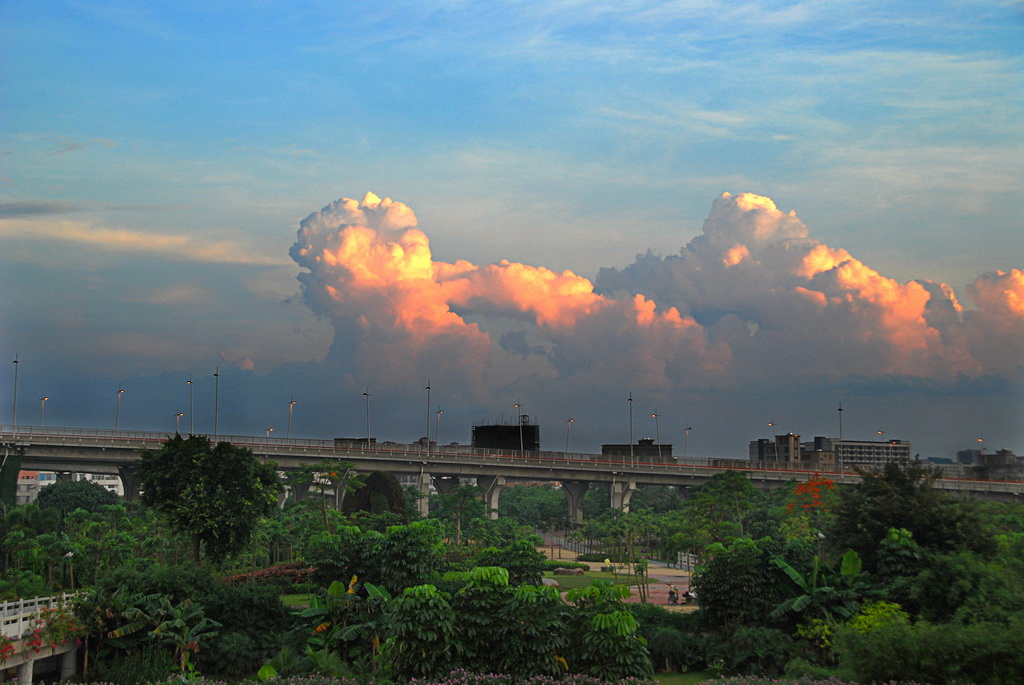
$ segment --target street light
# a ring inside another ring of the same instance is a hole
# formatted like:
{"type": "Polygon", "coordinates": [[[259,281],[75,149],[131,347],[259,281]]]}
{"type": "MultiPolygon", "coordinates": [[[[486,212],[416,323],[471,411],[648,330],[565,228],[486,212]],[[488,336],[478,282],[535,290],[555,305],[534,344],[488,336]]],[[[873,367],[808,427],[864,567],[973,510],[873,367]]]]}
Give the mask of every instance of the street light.
{"type": "Polygon", "coordinates": [[[429,421],[430,415],[430,393],[431,389],[430,382],[428,378],[427,384],[425,388],[426,392],[426,425],[425,440],[426,444],[425,449],[428,460],[430,456],[429,421]]]}
{"type": "Polygon", "coordinates": [[[569,451],[569,440],[571,425],[574,420],[570,415],[567,420],[567,428],[566,435],[565,452],[568,453],[569,451]]]}
{"type": "Polygon", "coordinates": [[[180,434],[180,420],[183,415],[184,417],[184,412],[179,412],[175,414],[176,422],[176,434],[180,434]]]}
{"type": "Polygon", "coordinates": [[[190,418],[190,435],[195,435],[194,426],[194,415],[193,392],[192,376],[190,372],[189,378],[186,382],[189,390],[189,406],[190,410],[189,414],[190,418]]]}
{"type": "Polygon", "coordinates": [[[439,424],[440,416],[444,413],[442,409],[438,408],[436,412],[435,435],[435,444],[439,445],[439,424]]]}
{"type": "Polygon", "coordinates": [[[287,428],[286,437],[290,439],[290,434],[292,419],[293,409],[296,402],[294,399],[291,399],[289,403],[289,410],[287,428]]]}
{"type": "Polygon", "coordinates": [[[686,458],[688,449],[688,440],[689,434],[693,427],[688,426],[685,430],[684,445],[684,459],[686,458]]]}
{"type": "Polygon", "coordinates": [[[522,421],[521,406],[518,401],[513,405],[517,410],[517,422],[519,427],[520,447],[521,454],[525,451],[524,448],[522,421]]]}
{"type": "Polygon", "coordinates": [[[40,425],[41,427],[45,426],[45,422],[44,418],[45,414],[45,403],[49,398],[48,396],[44,396],[40,398],[41,405],[40,414],[40,425]]]}
{"type": "Polygon", "coordinates": [[[120,411],[121,397],[125,390],[119,386],[119,389],[117,393],[117,402],[115,416],[115,425],[114,430],[117,431],[119,426],[119,415],[120,411]]]}
{"type": "Polygon", "coordinates": [[[658,448],[658,456],[660,462],[662,455],[660,437],[660,432],[658,419],[658,415],[656,412],[651,414],[652,418],[654,418],[656,426],[656,437],[658,448]]]}
{"type": "Polygon", "coordinates": [[[837,466],[841,475],[844,471],[842,461],[843,456],[842,452],[843,442],[843,409],[841,401],[838,406],[839,426],[839,443],[836,456],[837,466]]]}
{"type": "Polygon", "coordinates": [[[366,443],[366,448],[369,449],[371,437],[370,420],[370,394],[367,386],[363,394],[365,398],[366,412],[366,432],[367,436],[366,443]]]}
{"type": "Polygon", "coordinates": [[[17,353],[13,362],[15,371],[14,372],[13,404],[12,424],[16,430],[17,424],[17,398],[18,376],[19,362],[17,353]]]}
{"type": "Polygon", "coordinates": [[[214,429],[214,434],[215,436],[219,435],[219,366],[217,366],[213,375],[215,379],[215,406],[214,429]]]}
{"type": "Polygon", "coordinates": [[[628,399],[629,411],[629,434],[630,456],[630,462],[632,466],[634,462],[633,433],[633,399],[630,392],[628,399]]]}
{"type": "Polygon", "coordinates": [[[269,427],[265,429],[265,431],[266,437],[269,438],[270,434],[274,429],[273,427],[269,427]]]}

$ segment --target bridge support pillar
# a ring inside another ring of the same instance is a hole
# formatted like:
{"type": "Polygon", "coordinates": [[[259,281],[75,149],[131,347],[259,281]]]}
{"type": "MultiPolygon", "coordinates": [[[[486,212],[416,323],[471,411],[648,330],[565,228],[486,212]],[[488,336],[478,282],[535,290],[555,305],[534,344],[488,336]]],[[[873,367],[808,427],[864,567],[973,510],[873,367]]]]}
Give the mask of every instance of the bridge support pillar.
{"type": "Polygon", "coordinates": [[[611,508],[620,510],[624,513],[628,513],[631,498],[636,489],[636,481],[619,481],[617,480],[612,482],[611,491],[611,508]]]}
{"type": "Polygon", "coordinates": [[[505,484],[505,476],[477,476],[477,485],[483,489],[483,499],[491,519],[495,521],[498,517],[498,508],[501,491],[505,484]]]}
{"type": "Polygon", "coordinates": [[[125,500],[129,502],[137,501],[140,493],[140,485],[139,481],[134,474],[134,465],[128,466],[117,466],[119,476],[122,482],[125,500]]]}
{"type": "Polygon", "coordinates": [[[32,659],[27,659],[24,663],[18,665],[16,670],[17,676],[17,685],[32,685],[33,679],[34,663],[36,662],[32,659]]]}
{"type": "Polygon", "coordinates": [[[420,496],[418,503],[418,509],[420,514],[424,517],[429,516],[429,497],[430,487],[432,479],[429,473],[420,472],[417,486],[420,496]]]}
{"type": "Polygon", "coordinates": [[[77,646],[65,652],[61,655],[60,666],[60,678],[61,682],[69,680],[74,677],[76,671],[77,655],[77,646]]]}
{"type": "Polygon", "coordinates": [[[456,485],[460,483],[458,476],[440,476],[436,477],[431,477],[432,482],[434,487],[439,494],[444,495],[449,494],[456,485]]]}
{"type": "Polygon", "coordinates": [[[306,499],[308,495],[312,482],[302,482],[295,481],[286,483],[291,491],[293,501],[298,502],[306,499]]]}
{"type": "Polygon", "coordinates": [[[583,498],[589,487],[589,482],[583,481],[562,481],[562,489],[568,501],[569,513],[569,519],[572,524],[583,524],[583,514],[581,506],[583,498]]]}

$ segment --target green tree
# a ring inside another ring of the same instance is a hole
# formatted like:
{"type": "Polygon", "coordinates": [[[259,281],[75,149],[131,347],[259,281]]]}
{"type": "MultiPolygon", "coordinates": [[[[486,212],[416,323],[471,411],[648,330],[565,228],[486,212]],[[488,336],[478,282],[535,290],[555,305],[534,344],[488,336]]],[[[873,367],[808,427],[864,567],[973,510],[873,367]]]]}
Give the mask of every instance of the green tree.
{"type": "Polygon", "coordinates": [[[453,543],[457,546],[462,544],[462,525],[465,518],[483,516],[486,508],[480,498],[482,489],[476,486],[462,485],[455,485],[448,494],[436,496],[437,507],[436,518],[446,522],[450,526],[453,543]]]}
{"type": "Polygon", "coordinates": [[[486,548],[475,558],[474,565],[481,567],[501,567],[507,571],[508,584],[514,587],[522,584],[535,585],[541,585],[543,573],[546,569],[546,556],[537,550],[530,539],[521,539],[506,547],[499,549],[495,547],[486,548]]]}
{"type": "Polygon", "coordinates": [[[437,522],[428,521],[413,522],[407,526],[395,526],[388,528],[385,534],[367,533],[371,540],[371,549],[368,560],[373,575],[379,577],[379,583],[393,595],[398,595],[406,588],[432,582],[442,573],[442,556],[444,545],[440,528],[437,522]]]}
{"type": "Polygon", "coordinates": [[[456,626],[459,644],[459,662],[470,671],[485,673],[493,669],[495,658],[504,648],[505,607],[509,604],[512,593],[509,583],[509,572],[498,565],[472,568],[467,583],[453,595],[451,605],[458,618],[456,626]]]}
{"type": "Polygon", "coordinates": [[[703,564],[699,566],[693,581],[706,620],[712,628],[727,630],[743,624],[765,625],[770,623],[769,614],[786,596],[784,578],[772,560],[784,551],[782,543],[766,538],[757,541],[740,537],[727,546],[717,542],[709,546],[703,564]]]}
{"type": "Polygon", "coordinates": [[[377,515],[388,513],[398,515],[399,519],[398,523],[407,523],[405,494],[395,476],[386,472],[376,471],[369,474],[362,483],[358,485],[349,497],[345,500],[344,511],[350,515],[356,512],[364,512],[377,515]]]}
{"type": "Polygon", "coordinates": [[[40,490],[36,503],[42,508],[56,510],[63,516],[77,509],[83,509],[90,512],[100,512],[105,505],[115,505],[121,503],[121,498],[115,493],[93,481],[84,479],[77,481],[59,481],[40,490]]]}
{"type": "Polygon", "coordinates": [[[567,600],[575,605],[575,611],[569,620],[570,640],[574,650],[567,660],[570,672],[580,673],[613,682],[626,678],[649,678],[654,674],[646,640],[640,633],[636,618],[623,605],[622,600],[631,592],[625,585],[613,585],[605,581],[597,581],[592,586],[570,590],[567,595],[567,600]]]}
{"type": "Polygon", "coordinates": [[[189,535],[193,542],[193,557],[197,562],[204,547],[208,557],[216,562],[241,551],[246,547],[261,517],[267,516],[275,508],[281,485],[274,464],[260,462],[249,449],[237,447],[227,442],[219,442],[214,447],[206,436],[190,436],[187,440],[177,434],[156,451],[145,451],[138,465],[137,474],[141,484],[143,502],[154,507],[167,517],[173,527],[189,535]]]}
{"type": "Polygon", "coordinates": [[[536,529],[545,529],[549,523],[554,522],[558,528],[564,528],[569,524],[567,499],[562,491],[547,485],[518,485],[514,487],[507,487],[502,490],[498,506],[499,518],[514,518],[521,524],[536,529]]]}
{"type": "Polygon", "coordinates": [[[878,568],[878,547],[892,528],[910,531],[915,542],[927,551],[952,552],[962,550],[991,551],[994,545],[991,537],[976,534],[982,523],[970,505],[954,500],[932,486],[937,474],[925,467],[916,465],[904,468],[890,462],[880,473],[862,473],[862,483],[849,488],[841,488],[830,532],[826,539],[837,545],[854,549],[862,558],[867,569],[873,572],[878,568]]]}
{"type": "Polygon", "coordinates": [[[496,656],[498,660],[496,670],[519,679],[537,675],[561,676],[567,668],[566,653],[570,646],[567,622],[570,609],[561,598],[557,588],[543,586],[521,585],[514,589],[511,599],[503,611],[503,647],[496,656]]]}
{"type": "Polygon", "coordinates": [[[388,637],[378,653],[383,667],[396,682],[407,682],[412,678],[440,678],[452,671],[457,629],[457,618],[446,593],[440,592],[432,585],[422,585],[408,588],[388,606],[386,617],[386,630],[388,637]]]}

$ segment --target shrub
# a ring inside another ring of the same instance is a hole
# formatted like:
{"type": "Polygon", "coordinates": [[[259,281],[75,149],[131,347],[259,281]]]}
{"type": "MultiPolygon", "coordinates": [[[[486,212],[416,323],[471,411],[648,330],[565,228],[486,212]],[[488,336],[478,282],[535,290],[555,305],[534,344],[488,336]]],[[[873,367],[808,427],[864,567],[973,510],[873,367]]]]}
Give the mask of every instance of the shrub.
{"type": "Polygon", "coordinates": [[[586,571],[590,569],[589,564],[569,561],[557,560],[545,560],[544,565],[547,572],[551,572],[556,568],[578,568],[586,571]]]}
{"type": "Polygon", "coordinates": [[[838,646],[843,665],[849,669],[857,679],[866,682],[882,682],[890,680],[915,680],[934,683],[970,682],[976,685],[995,685],[1024,682],[1024,622],[1018,619],[1010,623],[948,624],[935,625],[924,622],[915,625],[895,624],[883,625],[871,632],[864,633],[848,628],[838,631],[838,646]]]}
{"type": "Polygon", "coordinates": [[[606,553],[582,553],[577,556],[577,561],[582,562],[603,562],[607,559],[609,559],[616,564],[624,564],[629,562],[629,558],[613,556],[606,553]]]}

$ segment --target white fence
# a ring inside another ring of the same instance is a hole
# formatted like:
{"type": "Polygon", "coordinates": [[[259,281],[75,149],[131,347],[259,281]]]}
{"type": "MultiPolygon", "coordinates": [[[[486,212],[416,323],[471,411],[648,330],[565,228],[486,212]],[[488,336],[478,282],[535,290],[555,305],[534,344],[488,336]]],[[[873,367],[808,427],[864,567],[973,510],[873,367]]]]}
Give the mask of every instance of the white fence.
{"type": "Polygon", "coordinates": [[[12,639],[17,640],[32,626],[35,618],[40,610],[46,608],[55,608],[71,603],[75,595],[66,593],[60,595],[17,600],[0,604],[0,633],[12,639]]]}

